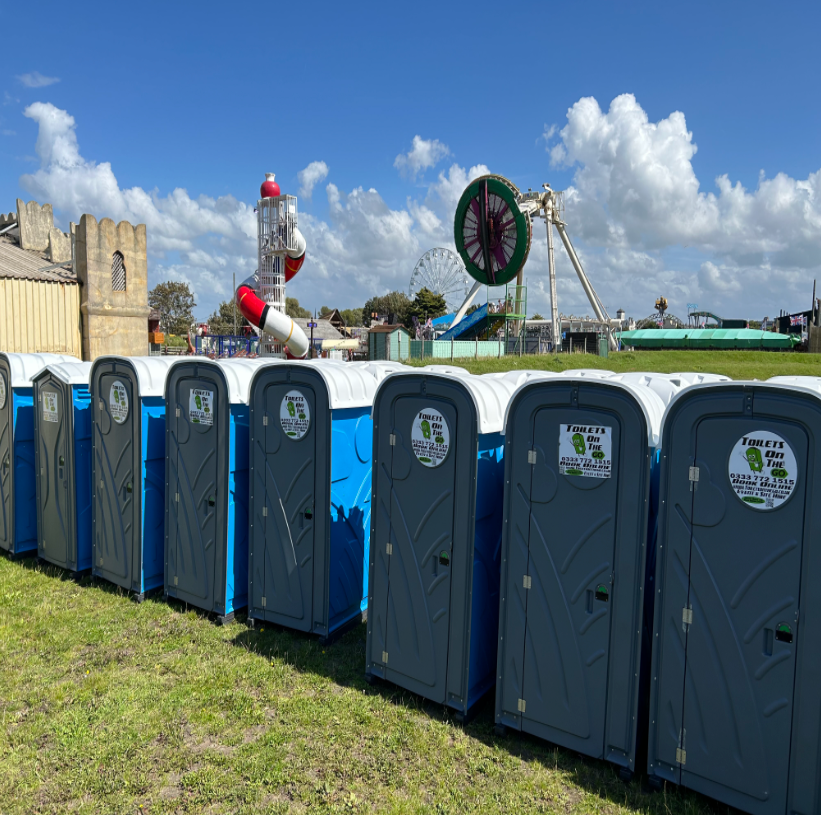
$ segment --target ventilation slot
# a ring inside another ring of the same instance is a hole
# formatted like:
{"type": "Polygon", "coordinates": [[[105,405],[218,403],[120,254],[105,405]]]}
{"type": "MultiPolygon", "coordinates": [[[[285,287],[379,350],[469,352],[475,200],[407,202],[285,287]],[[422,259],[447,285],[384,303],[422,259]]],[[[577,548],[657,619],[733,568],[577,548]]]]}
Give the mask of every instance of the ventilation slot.
{"type": "Polygon", "coordinates": [[[111,273],[112,291],[126,292],[126,270],[123,255],[117,250],[112,257],[111,273]]]}

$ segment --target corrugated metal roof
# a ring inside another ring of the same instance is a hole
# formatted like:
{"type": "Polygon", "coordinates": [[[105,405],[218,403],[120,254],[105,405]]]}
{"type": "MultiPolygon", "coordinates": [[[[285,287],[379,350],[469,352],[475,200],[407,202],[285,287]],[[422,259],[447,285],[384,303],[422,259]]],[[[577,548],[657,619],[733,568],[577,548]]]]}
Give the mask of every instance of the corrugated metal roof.
{"type": "Polygon", "coordinates": [[[0,239],[0,278],[13,278],[37,281],[77,284],[77,279],[68,261],[64,267],[53,268],[46,271],[40,271],[43,267],[50,266],[51,262],[47,256],[37,252],[21,249],[15,240],[7,235],[2,235],[0,239]]]}

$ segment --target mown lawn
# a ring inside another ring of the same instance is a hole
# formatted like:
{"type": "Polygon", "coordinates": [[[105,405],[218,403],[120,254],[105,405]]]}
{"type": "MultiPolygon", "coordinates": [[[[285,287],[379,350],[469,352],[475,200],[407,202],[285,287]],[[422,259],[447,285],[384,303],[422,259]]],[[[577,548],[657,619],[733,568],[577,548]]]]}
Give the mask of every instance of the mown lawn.
{"type": "Polygon", "coordinates": [[[365,632],[364,625],[325,649],[314,639],[268,626],[252,631],[241,620],[222,629],[198,613],[153,598],[138,606],[110,585],[85,578],[78,584],[54,567],[0,558],[0,813],[277,813],[281,812],[504,813],[657,813],[661,815],[703,815],[728,811],[696,795],[675,790],[654,794],[644,791],[641,778],[625,786],[605,763],[585,759],[530,738],[494,736],[491,700],[466,729],[456,724],[442,708],[388,686],[369,687],[363,679],[365,632]]]}
{"type": "Polygon", "coordinates": [[[821,356],[812,354],[744,351],[636,351],[612,353],[607,359],[588,354],[576,354],[513,356],[499,358],[443,360],[426,359],[409,363],[414,365],[443,364],[459,366],[478,374],[523,369],[558,371],[580,368],[606,369],[616,372],[642,371],[667,373],[692,371],[722,374],[735,379],[766,379],[778,375],[796,375],[821,376],[821,356]]]}

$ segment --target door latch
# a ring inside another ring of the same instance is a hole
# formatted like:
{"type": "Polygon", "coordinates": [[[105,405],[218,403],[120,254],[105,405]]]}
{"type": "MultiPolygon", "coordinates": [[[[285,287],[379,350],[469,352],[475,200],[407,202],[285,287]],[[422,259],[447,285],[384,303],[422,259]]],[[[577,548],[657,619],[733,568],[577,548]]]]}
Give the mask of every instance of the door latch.
{"type": "Polygon", "coordinates": [[[526,711],[526,700],[520,698],[520,699],[517,700],[517,708],[520,713],[525,713],[526,711]]]}
{"type": "Polygon", "coordinates": [[[536,450],[528,450],[528,464],[535,465],[537,462],[537,454],[536,450]]]}
{"type": "Polygon", "coordinates": [[[523,575],[523,588],[527,590],[531,589],[532,585],[532,579],[530,575],[523,575]]]}
{"type": "Polygon", "coordinates": [[[693,612],[692,608],[686,607],[682,609],[682,622],[685,627],[692,625],[693,621],[693,612]]]}
{"type": "Polygon", "coordinates": [[[393,548],[392,543],[387,543],[386,546],[386,555],[391,556],[393,552],[393,548]]]}
{"type": "Polygon", "coordinates": [[[390,446],[395,446],[396,444],[396,435],[392,433],[389,436],[389,442],[390,446]]]}

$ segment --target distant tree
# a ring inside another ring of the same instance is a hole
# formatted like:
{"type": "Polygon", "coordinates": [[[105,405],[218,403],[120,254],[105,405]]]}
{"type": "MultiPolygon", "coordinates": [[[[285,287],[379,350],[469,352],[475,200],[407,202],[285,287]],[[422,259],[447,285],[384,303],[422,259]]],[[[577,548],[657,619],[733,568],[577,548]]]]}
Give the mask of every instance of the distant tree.
{"type": "Polygon", "coordinates": [[[251,324],[241,315],[234,299],[230,299],[232,300],[221,302],[217,309],[208,319],[209,333],[213,335],[230,335],[235,333],[234,328],[236,319],[236,330],[237,334],[241,334],[243,326],[251,324]]]}
{"type": "Polygon", "coordinates": [[[445,299],[443,295],[436,294],[428,289],[423,287],[416,295],[408,310],[408,318],[411,319],[414,315],[420,322],[424,322],[429,318],[436,318],[442,316],[447,313],[447,307],[445,299]]]}
{"type": "Polygon", "coordinates": [[[311,312],[301,307],[297,298],[286,297],[286,314],[292,318],[308,318],[312,316],[311,312]]]}
{"type": "Polygon", "coordinates": [[[470,306],[466,312],[464,316],[468,316],[472,314],[480,308],[480,306],[475,304],[471,306],[470,306]]]}
{"type": "Polygon", "coordinates": [[[530,319],[535,320],[545,320],[546,318],[542,315],[539,313],[534,313],[530,319]]]}
{"type": "Polygon", "coordinates": [[[362,326],[363,322],[363,310],[361,309],[346,309],[341,311],[340,314],[347,327],[353,327],[362,326]]]}
{"type": "Polygon", "coordinates": [[[385,295],[372,297],[363,305],[363,322],[365,326],[370,326],[373,313],[383,315],[396,314],[399,323],[405,325],[409,322],[408,312],[411,302],[404,292],[394,291],[385,295]]]}
{"type": "Polygon", "coordinates": [[[334,310],[326,306],[322,306],[320,310],[319,316],[321,317],[325,317],[326,315],[331,313],[334,310]]]}
{"type": "Polygon", "coordinates": [[[167,281],[157,285],[149,293],[148,301],[149,307],[160,312],[160,327],[164,333],[180,335],[187,335],[190,327],[194,321],[193,309],[197,306],[187,282],[167,281]]]}

